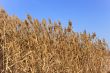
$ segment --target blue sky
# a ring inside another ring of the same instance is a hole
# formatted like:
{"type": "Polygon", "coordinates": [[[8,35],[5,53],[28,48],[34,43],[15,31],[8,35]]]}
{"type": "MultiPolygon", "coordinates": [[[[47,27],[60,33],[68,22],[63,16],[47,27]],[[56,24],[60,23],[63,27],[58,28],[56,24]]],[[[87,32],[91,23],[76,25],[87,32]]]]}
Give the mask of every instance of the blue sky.
{"type": "Polygon", "coordinates": [[[11,15],[15,14],[16,15],[21,19],[22,19],[26,18],[26,14],[30,14],[31,15],[35,18],[37,18],[41,21],[42,18],[47,18],[45,19],[51,18],[53,22],[54,21],[57,21],[59,19],[62,23],[64,27],[67,26],[68,22],[68,20],[72,20],[73,24],[73,29],[76,31],[81,32],[85,30],[88,32],[93,33],[91,32],[96,32],[98,37],[100,38],[104,38],[110,42],[110,11],[110,0],[0,0],[0,6],[2,7],[11,15]]]}

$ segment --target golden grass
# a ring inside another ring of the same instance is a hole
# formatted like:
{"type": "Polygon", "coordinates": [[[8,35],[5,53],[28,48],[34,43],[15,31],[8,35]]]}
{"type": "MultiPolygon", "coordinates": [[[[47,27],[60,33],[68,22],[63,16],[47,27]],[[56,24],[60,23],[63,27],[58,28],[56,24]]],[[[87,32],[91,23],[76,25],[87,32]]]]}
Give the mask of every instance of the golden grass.
{"type": "Polygon", "coordinates": [[[101,40],[97,38],[95,33],[91,34],[87,34],[86,32],[78,33],[73,31],[72,28],[72,23],[70,20],[68,26],[66,29],[62,29],[61,23],[60,21],[52,23],[50,19],[48,24],[44,18],[42,21],[42,23],[41,23],[36,19],[31,19],[33,18],[29,15],[27,15],[27,19],[25,21],[21,21],[20,19],[15,16],[10,16],[2,9],[0,9],[0,56],[0,72],[3,73],[107,73],[110,69],[110,52],[106,43],[105,40],[101,40]]]}

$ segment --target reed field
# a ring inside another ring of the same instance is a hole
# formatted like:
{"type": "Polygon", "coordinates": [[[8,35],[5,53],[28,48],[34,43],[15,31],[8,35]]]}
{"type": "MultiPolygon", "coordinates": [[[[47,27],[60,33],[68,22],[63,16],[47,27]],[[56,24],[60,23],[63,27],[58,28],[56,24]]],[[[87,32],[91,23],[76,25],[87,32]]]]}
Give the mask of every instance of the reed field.
{"type": "Polygon", "coordinates": [[[52,20],[50,18],[47,22],[45,19],[42,19],[42,21],[40,21],[37,19],[33,18],[29,15],[26,16],[28,17],[24,20],[20,20],[17,16],[10,16],[4,9],[0,9],[0,73],[110,73],[110,51],[108,45],[104,39],[101,39],[97,38],[97,36],[95,32],[94,32],[91,34],[87,33],[86,31],[82,32],[75,32],[74,27],[72,29],[72,23],[70,20],[68,23],[68,27],[63,28],[61,23],[60,21],[54,22],[50,21],[52,20]]]}

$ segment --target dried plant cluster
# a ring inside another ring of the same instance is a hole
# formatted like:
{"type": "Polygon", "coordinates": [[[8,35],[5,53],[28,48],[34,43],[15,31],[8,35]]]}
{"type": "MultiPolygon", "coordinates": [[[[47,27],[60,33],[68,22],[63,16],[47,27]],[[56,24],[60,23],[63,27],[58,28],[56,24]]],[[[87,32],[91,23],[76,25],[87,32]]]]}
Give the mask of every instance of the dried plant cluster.
{"type": "Polygon", "coordinates": [[[110,55],[106,42],[97,38],[95,33],[91,34],[86,33],[86,31],[82,33],[78,33],[73,31],[72,27],[72,23],[70,20],[67,28],[63,29],[60,21],[52,23],[50,19],[49,20],[48,24],[44,18],[41,23],[36,19],[34,19],[29,15],[27,15],[27,19],[26,19],[23,21],[22,21],[16,16],[10,16],[2,9],[0,9],[0,73],[108,73],[106,72],[110,70],[110,59],[109,57],[110,55]]]}

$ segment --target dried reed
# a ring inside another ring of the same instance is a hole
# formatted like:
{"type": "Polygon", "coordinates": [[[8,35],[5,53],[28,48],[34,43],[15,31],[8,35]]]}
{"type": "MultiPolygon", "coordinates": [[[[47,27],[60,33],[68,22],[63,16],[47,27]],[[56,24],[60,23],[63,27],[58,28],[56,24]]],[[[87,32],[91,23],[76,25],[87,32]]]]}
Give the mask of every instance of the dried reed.
{"type": "Polygon", "coordinates": [[[46,24],[48,24],[45,19],[42,20],[42,24],[36,19],[33,20],[31,16],[29,15],[28,15],[26,20],[25,21],[21,21],[20,19],[15,16],[10,16],[2,9],[0,9],[0,72],[3,73],[107,73],[108,70],[108,73],[109,73],[110,67],[110,51],[107,49],[109,48],[104,40],[101,40],[97,38],[95,33],[91,34],[87,34],[86,32],[80,33],[74,32],[72,29],[72,23],[70,20],[69,23],[68,28],[64,29],[62,29],[61,23],[60,21],[56,22],[54,22],[54,26],[50,19],[49,20],[49,25],[46,24]]]}

